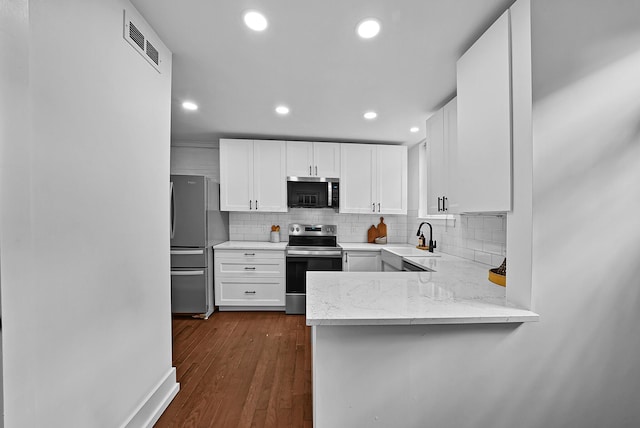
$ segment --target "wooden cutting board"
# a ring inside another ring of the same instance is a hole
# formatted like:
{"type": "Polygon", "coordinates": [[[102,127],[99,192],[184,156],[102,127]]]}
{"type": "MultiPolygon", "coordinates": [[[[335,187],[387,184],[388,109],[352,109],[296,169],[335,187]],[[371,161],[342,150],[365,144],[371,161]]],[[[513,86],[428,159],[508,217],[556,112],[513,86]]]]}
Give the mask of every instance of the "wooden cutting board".
{"type": "Polygon", "coordinates": [[[387,226],[384,222],[384,218],[382,217],[380,217],[380,222],[377,227],[378,238],[379,237],[383,237],[387,236],[387,226]]]}
{"type": "Polygon", "coordinates": [[[375,238],[379,237],[378,236],[378,232],[377,228],[373,225],[370,225],[372,226],[368,229],[367,236],[368,234],[367,241],[369,243],[375,243],[375,238]]]}

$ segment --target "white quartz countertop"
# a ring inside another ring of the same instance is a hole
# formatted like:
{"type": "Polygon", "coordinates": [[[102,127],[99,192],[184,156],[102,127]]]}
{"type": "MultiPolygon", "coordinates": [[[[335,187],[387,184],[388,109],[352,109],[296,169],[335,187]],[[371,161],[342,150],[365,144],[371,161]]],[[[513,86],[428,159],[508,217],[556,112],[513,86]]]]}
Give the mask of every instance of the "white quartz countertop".
{"type": "Polygon", "coordinates": [[[307,272],[306,316],[308,325],[396,325],[429,324],[504,323],[537,321],[539,317],[536,313],[509,305],[506,301],[505,288],[492,283],[487,278],[489,267],[472,261],[441,253],[439,257],[427,257],[421,262],[435,272],[307,272]]]}
{"type": "Polygon", "coordinates": [[[286,241],[277,243],[274,243],[262,241],[226,241],[226,242],[213,246],[214,250],[232,249],[249,250],[284,250],[288,244],[286,241]]]}

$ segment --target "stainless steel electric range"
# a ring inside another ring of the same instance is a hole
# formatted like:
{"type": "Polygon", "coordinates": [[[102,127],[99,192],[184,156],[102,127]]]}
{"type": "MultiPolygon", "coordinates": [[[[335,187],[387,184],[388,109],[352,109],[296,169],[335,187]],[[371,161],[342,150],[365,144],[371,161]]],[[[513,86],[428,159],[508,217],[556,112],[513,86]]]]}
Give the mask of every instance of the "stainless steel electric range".
{"type": "Polygon", "coordinates": [[[306,314],[306,271],[342,271],[342,250],[337,243],[337,225],[312,225],[290,224],[288,229],[289,239],[286,249],[286,314],[306,314]]]}

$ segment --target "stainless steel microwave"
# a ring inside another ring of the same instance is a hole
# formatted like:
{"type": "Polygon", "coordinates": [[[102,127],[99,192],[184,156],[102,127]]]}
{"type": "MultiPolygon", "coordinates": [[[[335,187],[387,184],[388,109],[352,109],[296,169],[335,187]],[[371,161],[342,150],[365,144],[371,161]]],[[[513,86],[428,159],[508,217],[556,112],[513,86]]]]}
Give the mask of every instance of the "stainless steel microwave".
{"type": "Polygon", "coordinates": [[[287,177],[287,193],[288,207],[295,208],[331,208],[338,211],[339,205],[339,179],[335,178],[295,177],[287,177]]]}

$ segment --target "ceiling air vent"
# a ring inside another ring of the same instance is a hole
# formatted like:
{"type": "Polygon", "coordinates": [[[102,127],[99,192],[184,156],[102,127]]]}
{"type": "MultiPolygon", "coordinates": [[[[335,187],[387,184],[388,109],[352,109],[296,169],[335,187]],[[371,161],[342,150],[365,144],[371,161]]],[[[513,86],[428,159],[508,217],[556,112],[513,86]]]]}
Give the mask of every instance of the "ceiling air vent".
{"type": "Polygon", "coordinates": [[[143,20],[138,19],[134,14],[128,14],[126,9],[124,12],[124,30],[123,35],[126,41],[139,53],[160,73],[160,54],[158,50],[148,39],[149,35],[153,35],[152,31],[143,20]]]}

